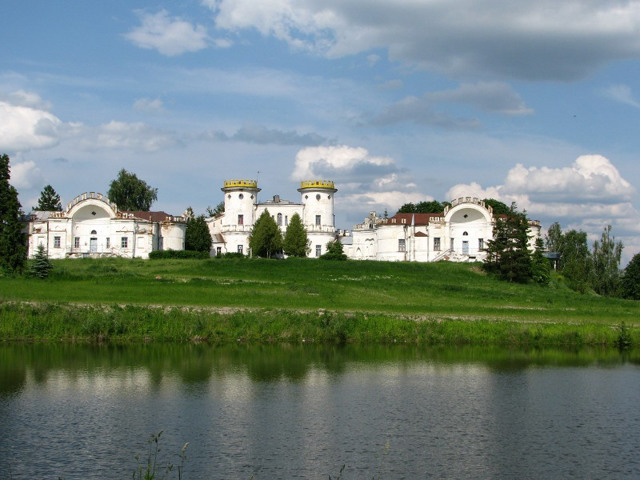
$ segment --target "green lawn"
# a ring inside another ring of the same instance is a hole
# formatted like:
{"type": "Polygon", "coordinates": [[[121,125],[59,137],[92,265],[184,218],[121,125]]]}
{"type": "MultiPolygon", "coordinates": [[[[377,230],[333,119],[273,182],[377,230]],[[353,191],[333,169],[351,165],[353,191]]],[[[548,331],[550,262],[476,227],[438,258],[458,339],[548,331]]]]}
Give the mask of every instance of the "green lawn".
{"type": "Polygon", "coordinates": [[[407,316],[428,319],[477,319],[525,321],[529,322],[598,323],[617,325],[623,321],[629,325],[639,324],[640,302],[606,298],[572,292],[563,285],[561,278],[555,276],[550,286],[510,284],[485,275],[479,265],[445,263],[338,262],[291,258],[286,260],[242,259],[170,260],[85,259],[53,261],[54,269],[49,279],[17,278],[0,278],[0,300],[66,303],[187,306],[248,308],[311,311],[322,309],[340,312],[367,312],[392,316],[407,316]]]}

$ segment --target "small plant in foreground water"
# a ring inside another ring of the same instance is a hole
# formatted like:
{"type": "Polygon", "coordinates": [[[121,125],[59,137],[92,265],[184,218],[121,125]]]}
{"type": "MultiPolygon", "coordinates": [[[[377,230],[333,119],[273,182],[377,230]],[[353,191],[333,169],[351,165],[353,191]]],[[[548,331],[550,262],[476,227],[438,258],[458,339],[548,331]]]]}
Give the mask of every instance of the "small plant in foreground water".
{"type": "Polygon", "coordinates": [[[183,476],[184,467],[187,457],[186,453],[189,443],[184,444],[178,456],[181,462],[175,467],[173,463],[168,462],[163,466],[158,464],[158,456],[161,451],[159,441],[163,431],[161,431],[157,434],[151,434],[147,442],[149,446],[146,462],[146,465],[141,465],[139,454],[135,458],[139,465],[132,475],[133,480],[162,480],[170,478],[168,475],[176,469],[178,480],[182,480],[183,476]]]}

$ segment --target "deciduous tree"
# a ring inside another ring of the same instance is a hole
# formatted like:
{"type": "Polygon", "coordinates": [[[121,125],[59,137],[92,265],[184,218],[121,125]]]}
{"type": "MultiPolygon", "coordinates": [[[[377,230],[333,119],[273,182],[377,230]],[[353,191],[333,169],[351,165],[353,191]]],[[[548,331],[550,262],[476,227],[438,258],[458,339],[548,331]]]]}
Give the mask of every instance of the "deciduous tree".
{"type": "Polygon", "coordinates": [[[268,210],[264,210],[254,225],[249,241],[249,245],[251,249],[252,255],[256,256],[269,258],[282,252],[282,245],[283,241],[281,232],[275,221],[270,215],[268,210]]]}
{"type": "Polygon", "coordinates": [[[225,212],[225,205],[224,201],[221,201],[215,208],[211,208],[209,205],[206,210],[209,217],[214,217],[221,214],[225,212]]]}
{"type": "Polygon", "coordinates": [[[306,257],[309,252],[309,243],[306,230],[298,213],[295,213],[290,220],[286,230],[283,242],[283,249],[286,255],[297,257],[306,257]]]}
{"type": "Polygon", "coordinates": [[[608,225],[604,230],[599,241],[594,241],[592,252],[594,276],[593,277],[593,289],[599,294],[609,296],[619,296],[621,292],[621,281],[620,263],[623,246],[621,241],[616,242],[614,237],[611,234],[612,225],[608,225]]]}
{"type": "Polygon", "coordinates": [[[593,269],[593,264],[591,255],[588,246],[587,233],[582,231],[571,230],[563,234],[560,246],[560,250],[559,269],[566,280],[569,287],[574,290],[584,293],[590,289],[592,285],[593,269]]]}
{"type": "Polygon", "coordinates": [[[46,185],[43,189],[40,195],[37,206],[32,209],[38,211],[62,211],[62,206],[60,197],[55,190],[51,185],[46,185]]]}
{"type": "Polygon", "coordinates": [[[442,213],[445,207],[448,203],[446,202],[442,203],[438,201],[434,200],[432,201],[423,201],[416,204],[410,203],[405,204],[401,206],[397,213],[442,213]]]}
{"type": "Polygon", "coordinates": [[[25,237],[21,230],[23,226],[20,220],[22,215],[21,206],[18,199],[18,192],[10,183],[10,160],[7,154],[3,154],[0,158],[0,272],[11,273],[19,273],[23,270],[26,260],[26,255],[27,249],[25,243],[25,237]]]}
{"type": "Polygon", "coordinates": [[[506,215],[510,214],[511,208],[504,203],[498,200],[492,198],[488,198],[483,200],[486,206],[492,207],[493,215],[506,215]]]}
{"type": "Polygon", "coordinates": [[[131,211],[149,211],[153,202],[157,200],[157,188],[152,188],[144,181],[140,179],[133,173],[129,173],[125,169],[121,169],[118,174],[117,178],[111,182],[108,192],[109,199],[116,204],[120,210],[131,211]]]}
{"type": "Polygon", "coordinates": [[[558,222],[554,222],[549,228],[547,233],[545,237],[546,241],[546,247],[549,252],[559,253],[562,249],[562,243],[563,237],[562,230],[558,222]]]}

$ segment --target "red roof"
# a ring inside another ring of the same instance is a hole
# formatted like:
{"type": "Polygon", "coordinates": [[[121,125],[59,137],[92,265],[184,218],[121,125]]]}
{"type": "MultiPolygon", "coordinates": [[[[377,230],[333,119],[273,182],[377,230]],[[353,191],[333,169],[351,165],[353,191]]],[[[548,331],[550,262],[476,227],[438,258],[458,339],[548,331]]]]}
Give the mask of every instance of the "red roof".
{"type": "Polygon", "coordinates": [[[156,223],[163,222],[168,218],[173,216],[163,211],[159,211],[155,212],[151,211],[124,211],[121,213],[131,214],[137,218],[145,220],[156,223]]]}

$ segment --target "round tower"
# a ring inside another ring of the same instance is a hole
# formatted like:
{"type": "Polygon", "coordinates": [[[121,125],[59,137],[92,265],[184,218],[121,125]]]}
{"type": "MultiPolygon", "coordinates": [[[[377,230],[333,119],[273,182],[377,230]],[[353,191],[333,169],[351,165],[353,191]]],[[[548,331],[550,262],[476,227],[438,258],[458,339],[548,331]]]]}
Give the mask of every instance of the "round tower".
{"type": "Polygon", "coordinates": [[[254,223],[255,210],[254,206],[257,202],[257,195],[260,190],[257,185],[257,180],[243,180],[236,179],[232,180],[226,180],[222,189],[224,196],[225,213],[221,224],[225,227],[238,227],[242,230],[245,226],[250,228],[254,223]]]}
{"type": "Polygon", "coordinates": [[[335,226],[334,203],[334,195],[337,190],[334,185],[334,181],[322,180],[312,180],[308,181],[302,181],[298,190],[301,194],[301,202],[303,206],[303,216],[302,220],[307,232],[311,245],[310,256],[319,256],[326,252],[326,244],[330,241],[334,240],[336,232],[335,226]]]}

